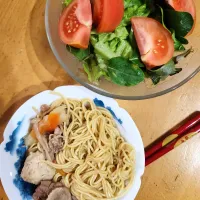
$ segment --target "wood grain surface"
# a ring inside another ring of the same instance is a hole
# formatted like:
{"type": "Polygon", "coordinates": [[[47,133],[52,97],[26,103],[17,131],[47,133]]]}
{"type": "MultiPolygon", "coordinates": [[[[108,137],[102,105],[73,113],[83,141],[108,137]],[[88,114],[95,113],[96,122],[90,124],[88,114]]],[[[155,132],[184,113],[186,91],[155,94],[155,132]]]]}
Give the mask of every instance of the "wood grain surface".
{"type": "MultiPolygon", "coordinates": [[[[77,84],[72,78],[65,73],[56,60],[49,46],[46,36],[44,26],[44,15],[45,1],[33,0],[0,0],[0,98],[0,141],[2,141],[2,135],[5,127],[9,119],[19,106],[32,96],[46,89],[53,89],[58,86],[65,85],[72,85],[77,84]]],[[[144,175],[142,179],[142,186],[136,200],[200,200],[200,150],[199,146],[200,140],[200,136],[197,136],[171,152],[151,165],[147,167],[144,175]]],[[[161,135],[193,112],[200,109],[200,74],[199,74],[186,84],[177,90],[160,97],[148,100],[138,101],[118,101],[121,107],[125,108],[130,114],[136,123],[141,133],[145,147],[161,135]]],[[[0,200],[8,200],[1,184],[0,187],[0,200]]],[[[196,1],[200,9],[200,2],[196,0],[196,1]]]]}

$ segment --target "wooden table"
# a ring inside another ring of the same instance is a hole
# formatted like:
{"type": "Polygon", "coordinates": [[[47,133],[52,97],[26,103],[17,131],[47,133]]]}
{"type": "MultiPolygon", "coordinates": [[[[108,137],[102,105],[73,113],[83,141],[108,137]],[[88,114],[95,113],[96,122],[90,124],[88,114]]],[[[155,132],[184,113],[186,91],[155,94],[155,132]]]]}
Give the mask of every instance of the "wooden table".
{"type": "MultiPolygon", "coordinates": [[[[64,85],[77,84],[71,77],[69,77],[59,65],[51,51],[46,36],[44,26],[44,15],[45,1],[33,0],[0,0],[0,82],[0,141],[2,141],[2,133],[9,119],[19,106],[32,96],[41,91],[48,89],[53,89],[58,86],[64,85]]],[[[197,136],[192,139],[178,148],[146,168],[145,174],[142,179],[142,186],[136,200],[200,200],[200,150],[199,145],[200,141],[200,137],[197,136]]],[[[138,101],[118,101],[121,107],[125,108],[131,115],[141,132],[145,147],[172,127],[196,110],[200,110],[200,74],[184,85],[175,91],[161,97],[148,100],[138,101]]],[[[7,198],[0,184],[0,199],[6,200],[7,198]]],[[[196,0],[199,8],[200,2],[196,0]]]]}

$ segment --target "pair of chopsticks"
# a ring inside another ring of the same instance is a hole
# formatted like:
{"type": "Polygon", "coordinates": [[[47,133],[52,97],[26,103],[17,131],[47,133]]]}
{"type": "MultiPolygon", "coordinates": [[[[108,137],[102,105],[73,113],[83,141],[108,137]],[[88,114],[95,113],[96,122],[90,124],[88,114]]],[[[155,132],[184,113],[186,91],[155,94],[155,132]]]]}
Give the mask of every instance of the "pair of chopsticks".
{"type": "Polygon", "coordinates": [[[200,132],[200,111],[193,113],[190,117],[183,121],[178,127],[173,130],[170,131],[151,145],[145,149],[145,166],[147,166],[167,153],[174,149],[181,144],[185,142],[189,139],[196,135],[200,132]]]}

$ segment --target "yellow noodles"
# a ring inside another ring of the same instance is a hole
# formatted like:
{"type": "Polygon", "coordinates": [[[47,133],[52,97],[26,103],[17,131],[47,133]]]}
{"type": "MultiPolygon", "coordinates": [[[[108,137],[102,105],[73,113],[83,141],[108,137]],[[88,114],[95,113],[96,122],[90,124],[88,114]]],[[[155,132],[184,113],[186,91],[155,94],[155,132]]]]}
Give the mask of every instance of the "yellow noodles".
{"type": "MultiPolygon", "coordinates": [[[[61,128],[63,130],[64,144],[63,148],[56,156],[56,163],[45,161],[51,166],[57,169],[61,169],[66,173],[65,177],[58,173],[54,176],[54,181],[59,181],[61,178],[66,187],[70,188],[73,195],[79,200],[101,200],[116,199],[122,196],[132,184],[134,176],[134,150],[132,146],[126,142],[123,137],[122,137],[110,112],[104,108],[96,107],[92,100],[86,99],[80,100],[66,99],[62,98],[52,103],[50,110],[65,105],[64,107],[68,116],[69,122],[62,123],[61,128]]],[[[35,144],[32,148],[33,149],[37,148],[35,144]]]]}

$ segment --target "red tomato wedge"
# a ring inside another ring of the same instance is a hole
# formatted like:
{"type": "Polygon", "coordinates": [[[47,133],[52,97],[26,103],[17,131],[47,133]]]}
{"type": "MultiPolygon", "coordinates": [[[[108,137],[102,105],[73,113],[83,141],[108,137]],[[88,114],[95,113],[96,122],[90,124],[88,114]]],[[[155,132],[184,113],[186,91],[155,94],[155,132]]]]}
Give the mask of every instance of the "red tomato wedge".
{"type": "Polygon", "coordinates": [[[151,18],[145,17],[133,17],[131,20],[132,26],[136,40],[140,53],[142,61],[143,61],[148,69],[151,69],[155,67],[160,66],[167,63],[173,56],[174,52],[174,43],[171,35],[168,30],[163,27],[162,24],[155,20],[151,18]]]}
{"type": "Polygon", "coordinates": [[[88,48],[92,24],[92,18],[91,5],[90,0],[75,0],[67,7],[66,7],[61,15],[59,22],[59,34],[60,38],[64,43],[77,48],[81,48],[85,49],[88,48]]]}
{"type": "Polygon", "coordinates": [[[124,13],[124,1],[122,0],[93,0],[93,21],[94,23],[97,27],[97,32],[101,33],[104,32],[111,32],[115,30],[118,25],[119,25],[123,17],[124,13]]]}
{"type": "Polygon", "coordinates": [[[192,16],[194,20],[194,24],[193,29],[187,34],[190,35],[193,31],[195,26],[196,18],[196,9],[195,4],[193,0],[166,0],[167,3],[177,11],[185,12],[189,12],[192,16]]]}

